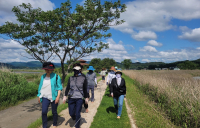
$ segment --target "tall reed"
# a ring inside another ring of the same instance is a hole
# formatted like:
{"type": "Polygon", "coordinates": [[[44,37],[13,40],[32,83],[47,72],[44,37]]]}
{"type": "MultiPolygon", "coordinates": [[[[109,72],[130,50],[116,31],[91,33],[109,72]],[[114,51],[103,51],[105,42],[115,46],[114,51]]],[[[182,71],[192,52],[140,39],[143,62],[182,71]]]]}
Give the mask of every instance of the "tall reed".
{"type": "Polygon", "coordinates": [[[146,94],[150,95],[152,99],[158,103],[166,112],[171,120],[177,125],[179,125],[185,127],[200,127],[200,107],[199,103],[200,99],[200,80],[192,78],[195,76],[200,76],[200,70],[182,70],[178,71],[172,70],[163,70],[159,71],[153,70],[124,70],[123,72],[131,78],[136,80],[136,86],[146,93],[146,94]]]}

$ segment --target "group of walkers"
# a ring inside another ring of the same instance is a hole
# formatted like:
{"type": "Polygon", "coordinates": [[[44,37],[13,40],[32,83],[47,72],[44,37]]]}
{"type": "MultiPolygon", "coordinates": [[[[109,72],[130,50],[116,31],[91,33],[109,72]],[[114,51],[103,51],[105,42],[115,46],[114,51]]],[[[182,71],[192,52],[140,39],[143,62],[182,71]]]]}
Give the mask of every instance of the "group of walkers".
{"type": "MultiPolygon", "coordinates": [[[[90,98],[92,103],[94,102],[94,88],[97,87],[97,83],[96,72],[95,74],[94,70],[93,66],[89,66],[88,70],[90,71],[85,75],[82,73],[83,66],[78,63],[73,65],[73,67],[74,75],[69,78],[63,99],[63,103],[69,102],[68,103],[69,115],[70,115],[72,119],[76,122],[75,125],[76,128],[80,128],[80,124],[82,104],[83,106],[84,104],[85,112],[88,113],[88,106],[89,98],[90,98]],[[91,99],[89,94],[89,90],[91,90],[91,99]]],[[[45,62],[42,69],[44,69],[46,73],[45,74],[41,76],[41,78],[38,90],[38,102],[43,104],[42,105],[42,118],[43,128],[47,128],[47,117],[48,107],[51,103],[53,118],[53,126],[56,127],[57,125],[57,120],[58,116],[57,111],[58,104],[60,97],[61,92],[63,88],[62,85],[60,77],[56,74],[52,72],[55,68],[54,64],[50,62],[45,62]]],[[[110,71],[108,74],[108,76],[106,84],[109,86],[110,94],[113,98],[114,104],[116,110],[117,116],[117,118],[120,118],[122,111],[122,109],[124,97],[126,93],[126,89],[125,80],[121,77],[122,73],[121,70],[116,70],[115,67],[111,67],[110,71]]],[[[100,74],[101,74],[103,82],[105,82],[106,69],[104,68],[103,68],[100,74]]]]}

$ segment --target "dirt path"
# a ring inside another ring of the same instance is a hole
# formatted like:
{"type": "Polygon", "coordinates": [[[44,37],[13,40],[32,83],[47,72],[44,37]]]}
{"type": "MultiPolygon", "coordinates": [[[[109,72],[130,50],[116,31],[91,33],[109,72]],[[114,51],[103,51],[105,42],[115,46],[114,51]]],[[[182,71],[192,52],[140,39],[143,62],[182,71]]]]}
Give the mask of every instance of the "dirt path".
{"type": "MultiPolygon", "coordinates": [[[[98,82],[98,85],[94,92],[95,101],[92,103],[93,102],[89,101],[88,109],[89,111],[90,112],[86,113],[85,112],[84,106],[82,109],[81,114],[81,128],[89,128],[97,111],[97,109],[99,106],[101,102],[103,96],[107,87],[106,83],[102,83],[104,82],[102,80],[98,82]]],[[[69,112],[68,108],[64,110],[59,114],[58,120],[58,124],[57,128],[70,128],[74,126],[75,125],[75,121],[72,120],[69,114],[69,112]]],[[[50,128],[53,128],[52,121],[49,121],[48,124],[49,127],[50,125],[50,128]]],[[[42,127],[43,126],[39,127],[42,128],[42,127]]]]}
{"type": "Polygon", "coordinates": [[[41,104],[38,104],[37,99],[38,98],[35,98],[28,101],[13,107],[11,107],[7,109],[0,111],[0,128],[24,128],[28,127],[28,125],[38,119],[41,115],[41,104]]]}

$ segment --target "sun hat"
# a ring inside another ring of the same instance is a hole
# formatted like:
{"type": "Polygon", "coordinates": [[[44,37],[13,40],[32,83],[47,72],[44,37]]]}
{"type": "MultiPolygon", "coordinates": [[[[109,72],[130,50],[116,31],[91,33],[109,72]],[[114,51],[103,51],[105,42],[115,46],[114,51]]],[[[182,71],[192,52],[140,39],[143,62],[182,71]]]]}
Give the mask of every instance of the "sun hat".
{"type": "Polygon", "coordinates": [[[116,71],[115,67],[113,66],[109,69],[115,71],[116,71]]]}
{"type": "Polygon", "coordinates": [[[80,66],[76,66],[72,69],[79,70],[82,68],[80,66]]]}
{"type": "Polygon", "coordinates": [[[55,68],[54,64],[50,62],[44,62],[43,65],[42,69],[50,70],[54,70],[55,68]]]}
{"type": "Polygon", "coordinates": [[[86,70],[94,70],[92,71],[96,70],[92,67],[94,66],[88,66],[90,67],[86,70]]]}
{"type": "Polygon", "coordinates": [[[118,73],[121,73],[122,76],[122,71],[120,70],[116,70],[115,75],[118,73]]]}

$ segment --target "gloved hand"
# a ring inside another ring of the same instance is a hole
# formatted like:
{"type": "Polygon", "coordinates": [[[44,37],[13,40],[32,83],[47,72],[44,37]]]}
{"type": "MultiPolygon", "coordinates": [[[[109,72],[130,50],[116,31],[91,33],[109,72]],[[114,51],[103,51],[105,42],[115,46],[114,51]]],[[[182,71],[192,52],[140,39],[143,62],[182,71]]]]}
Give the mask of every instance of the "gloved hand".
{"type": "Polygon", "coordinates": [[[63,98],[63,103],[65,104],[67,97],[65,95],[63,98]]]}

